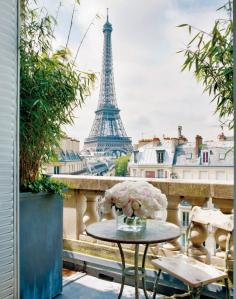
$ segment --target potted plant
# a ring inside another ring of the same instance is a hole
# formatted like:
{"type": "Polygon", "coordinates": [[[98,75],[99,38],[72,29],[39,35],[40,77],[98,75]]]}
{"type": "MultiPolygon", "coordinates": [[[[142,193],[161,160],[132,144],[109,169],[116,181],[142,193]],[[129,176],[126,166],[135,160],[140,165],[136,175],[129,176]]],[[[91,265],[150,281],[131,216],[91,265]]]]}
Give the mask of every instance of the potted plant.
{"type": "Polygon", "coordinates": [[[42,175],[42,166],[50,161],[55,155],[55,150],[63,134],[62,126],[73,123],[73,109],[81,104],[89,93],[90,87],[95,78],[94,74],[80,72],[70,57],[68,48],[53,52],[52,46],[53,38],[53,31],[55,27],[55,20],[42,11],[36,9],[30,10],[26,5],[21,27],[20,54],[20,185],[21,189],[20,202],[20,299],[51,299],[61,292],[62,286],[62,213],[63,209],[62,194],[65,185],[52,181],[49,177],[42,175]]]}

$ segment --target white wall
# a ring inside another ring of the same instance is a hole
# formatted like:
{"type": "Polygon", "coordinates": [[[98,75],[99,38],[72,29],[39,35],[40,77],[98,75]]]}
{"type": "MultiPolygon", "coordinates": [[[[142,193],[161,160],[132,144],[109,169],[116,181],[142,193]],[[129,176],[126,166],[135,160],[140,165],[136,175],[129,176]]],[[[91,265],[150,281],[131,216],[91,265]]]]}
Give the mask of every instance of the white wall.
{"type": "Polygon", "coordinates": [[[173,172],[177,173],[178,179],[191,179],[196,180],[200,179],[219,180],[233,181],[234,173],[234,168],[232,167],[173,167],[173,172]],[[189,172],[190,173],[192,174],[190,176],[189,172]]]}
{"type": "Polygon", "coordinates": [[[148,171],[155,171],[157,178],[157,173],[158,169],[162,169],[167,172],[167,178],[170,178],[170,173],[172,172],[177,174],[178,178],[178,179],[201,180],[220,180],[233,181],[234,175],[234,168],[232,167],[173,167],[173,169],[170,167],[164,166],[160,167],[162,166],[157,167],[156,165],[150,166],[146,166],[135,164],[130,164],[129,167],[130,172],[130,176],[139,177],[145,177],[145,172],[148,171]]]}
{"type": "Polygon", "coordinates": [[[80,150],[80,142],[78,140],[72,139],[68,137],[64,138],[60,141],[60,146],[61,150],[70,152],[71,151],[75,151],[73,152],[78,153],[80,150]]]}
{"type": "Polygon", "coordinates": [[[172,168],[169,166],[163,166],[165,165],[159,166],[146,166],[135,164],[134,165],[130,164],[129,166],[130,176],[135,177],[145,177],[146,170],[147,171],[154,171],[155,173],[155,177],[158,178],[158,170],[163,170],[164,176],[165,178],[165,172],[167,172],[167,178],[170,178],[170,173],[172,172],[172,168]]]}
{"type": "Polygon", "coordinates": [[[82,161],[61,162],[58,162],[52,163],[45,167],[44,171],[49,174],[53,174],[54,172],[54,166],[59,166],[60,168],[60,174],[69,174],[83,170],[86,166],[86,162],[84,160],[82,161]]]}

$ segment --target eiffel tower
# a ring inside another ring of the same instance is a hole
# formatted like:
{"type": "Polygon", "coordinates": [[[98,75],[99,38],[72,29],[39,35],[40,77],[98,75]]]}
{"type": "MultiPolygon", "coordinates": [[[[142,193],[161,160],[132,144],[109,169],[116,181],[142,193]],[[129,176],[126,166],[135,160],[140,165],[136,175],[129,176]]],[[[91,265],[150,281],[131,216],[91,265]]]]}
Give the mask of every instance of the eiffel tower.
{"type": "Polygon", "coordinates": [[[85,139],[83,150],[88,150],[91,152],[102,152],[105,154],[112,154],[121,155],[121,153],[129,153],[132,149],[132,145],[131,138],[127,137],[123,124],[120,117],[120,111],[118,108],[116,98],[115,89],[113,72],[112,51],[111,40],[112,26],[109,21],[108,12],[107,10],[107,20],[103,27],[104,40],[102,72],[99,99],[94,121],[88,138],[85,139]]]}

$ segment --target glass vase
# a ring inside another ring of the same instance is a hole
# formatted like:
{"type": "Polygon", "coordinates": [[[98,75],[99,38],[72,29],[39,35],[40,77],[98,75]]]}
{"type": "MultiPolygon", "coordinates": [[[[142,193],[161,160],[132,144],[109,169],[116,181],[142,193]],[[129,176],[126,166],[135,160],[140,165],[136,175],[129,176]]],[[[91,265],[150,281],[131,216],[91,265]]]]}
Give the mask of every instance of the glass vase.
{"type": "Polygon", "coordinates": [[[145,230],[146,226],[146,218],[142,217],[139,217],[135,216],[129,217],[125,215],[121,212],[119,212],[118,211],[116,220],[117,222],[117,230],[121,231],[130,232],[140,232],[145,230]]]}

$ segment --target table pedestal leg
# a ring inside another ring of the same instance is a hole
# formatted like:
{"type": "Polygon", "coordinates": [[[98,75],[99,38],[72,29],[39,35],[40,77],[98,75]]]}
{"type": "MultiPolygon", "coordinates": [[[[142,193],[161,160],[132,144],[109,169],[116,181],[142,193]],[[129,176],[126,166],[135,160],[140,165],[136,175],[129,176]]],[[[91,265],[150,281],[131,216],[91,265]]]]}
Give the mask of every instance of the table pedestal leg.
{"type": "Polygon", "coordinates": [[[146,244],[145,249],[143,254],[142,265],[143,276],[142,277],[142,283],[144,294],[146,299],[148,299],[148,296],[146,288],[145,273],[145,267],[146,257],[148,249],[148,246],[150,245],[146,244]]]}
{"type": "Polygon", "coordinates": [[[135,245],[135,249],[134,266],[134,273],[135,277],[134,275],[135,285],[135,299],[138,299],[139,297],[138,285],[139,281],[139,270],[138,265],[139,249],[139,244],[137,244],[135,245]]]}
{"type": "Polygon", "coordinates": [[[122,296],[123,291],[124,287],[125,279],[125,260],[124,255],[121,244],[119,243],[117,243],[120,253],[121,257],[122,267],[122,278],[120,291],[118,297],[118,299],[120,299],[122,296]]]}
{"type": "Polygon", "coordinates": [[[146,299],[148,299],[148,296],[146,288],[145,277],[145,265],[146,257],[148,249],[148,244],[146,244],[143,256],[142,263],[142,267],[139,267],[139,244],[136,244],[135,246],[134,263],[134,267],[127,267],[126,269],[124,253],[122,247],[120,243],[117,243],[120,252],[122,265],[122,278],[120,291],[117,299],[121,299],[124,287],[125,281],[125,276],[133,277],[134,278],[135,290],[135,299],[139,299],[139,289],[138,291],[140,277],[142,277],[142,285],[144,293],[146,299]]]}

